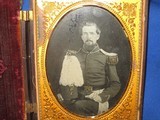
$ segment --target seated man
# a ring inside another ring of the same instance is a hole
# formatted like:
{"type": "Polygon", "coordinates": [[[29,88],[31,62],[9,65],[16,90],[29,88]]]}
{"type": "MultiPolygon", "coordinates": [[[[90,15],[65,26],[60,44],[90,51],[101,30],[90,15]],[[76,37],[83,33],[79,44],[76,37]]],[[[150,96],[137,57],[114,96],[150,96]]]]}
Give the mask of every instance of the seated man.
{"type": "MultiPolygon", "coordinates": [[[[79,70],[82,77],[81,81],[82,79],[83,84],[77,86],[72,84],[69,85],[69,89],[65,89],[65,85],[63,85],[62,81],[59,83],[62,85],[61,94],[58,95],[59,97],[64,99],[63,103],[68,109],[77,114],[85,116],[90,116],[100,114],[107,111],[109,107],[109,105],[108,100],[114,97],[119,92],[121,84],[120,83],[119,78],[117,74],[116,68],[115,64],[116,65],[118,61],[118,57],[116,53],[109,53],[99,48],[99,46],[97,43],[98,39],[99,41],[101,31],[100,30],[96,24],[92,22],[87,22],[82,25],[82,30],[81,37],[84,43],[81,49],[77,52],[69,51],[66,56],[73,56],[77,59],[81,70],[79,70]],[[73,97],[69,98],[69,96],[70,95],[73,97]],[[68,90],[69,94],[66,93],[68,90]],[[65,98],[68,97],[67,99],[65,98]]],[[[71,78],[76,76],[76,73],[73,73],[73,75],[68,74],[71,78]]],[[[76,67],[74,71],[74,72],[78,69],[80,68],[76,67]]]]}

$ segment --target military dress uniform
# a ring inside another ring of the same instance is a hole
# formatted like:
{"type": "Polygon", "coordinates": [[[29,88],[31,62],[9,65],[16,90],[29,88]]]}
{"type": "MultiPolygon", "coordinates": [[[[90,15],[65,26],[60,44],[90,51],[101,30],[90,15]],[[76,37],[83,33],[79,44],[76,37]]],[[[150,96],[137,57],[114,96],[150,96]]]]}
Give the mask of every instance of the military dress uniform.
{"type": "Polygon", "coordinates": [[[116,67],[117,61],[118,63],[118,58],[116,53],[108,53],[103,50],[99,48],[98,44],[96,44],[96,46],[89,52],[85,49],[84,45],[77,53],[74,53],[76,57],[77,57],[81,67],[83,75],[84,82],[83,86],[79,87],[78,88],[78,95],[77,99],[72,100],[71,104],[69,104],[69,109],[74,112],[81,115],[88,116],[97,115],[98,113],[98,107],[100,103],[95,101],[92,99],[85,97],[88,95],[89,95],[95,91],[102,91],[97,95],[99,95],[101,99],[101,103],[103,103],[114,97],[119,92],[121,84],[120,83],[119,78],[117,74],[116,67]]]}

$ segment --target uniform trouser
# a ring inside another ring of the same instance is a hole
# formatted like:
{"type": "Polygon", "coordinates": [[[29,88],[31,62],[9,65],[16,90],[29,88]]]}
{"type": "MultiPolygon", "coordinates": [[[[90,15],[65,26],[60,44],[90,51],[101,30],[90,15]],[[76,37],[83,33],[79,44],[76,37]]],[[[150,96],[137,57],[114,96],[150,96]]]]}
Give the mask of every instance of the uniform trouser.
{"type": "Polygon", "coordinates": [[[79,115],[88,116],[92,116],[97,115],[98,111],[98,109],[99,103],[94,101],[94,100],[89,99],[85,99],[83,100],[77,100],[72,103],[71,103],[67,105],[69,110],[73,112],[74,113],[78,114],[79,115]]]}

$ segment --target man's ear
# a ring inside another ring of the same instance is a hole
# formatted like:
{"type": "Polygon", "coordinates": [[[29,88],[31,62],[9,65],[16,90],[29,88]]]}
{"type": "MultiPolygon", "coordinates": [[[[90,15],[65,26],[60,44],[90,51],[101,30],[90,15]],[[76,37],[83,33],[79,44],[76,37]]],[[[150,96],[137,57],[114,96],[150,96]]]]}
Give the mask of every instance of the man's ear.
{"type": "Polygon", "coordinates": [[[83,37],[81,33],[81,38],[83,41],[83,37]]]}
{"type": "Polygon", "coordinates": [[[99,40],[100,36],[100,34],[98,34],[97,37],[97,42],[99,40]]]}
{"type": "Polygon", "coordinates": [[[81,38],[84,43],[84,41],[83,34],[82,36],[81,34],[81,38]]]}

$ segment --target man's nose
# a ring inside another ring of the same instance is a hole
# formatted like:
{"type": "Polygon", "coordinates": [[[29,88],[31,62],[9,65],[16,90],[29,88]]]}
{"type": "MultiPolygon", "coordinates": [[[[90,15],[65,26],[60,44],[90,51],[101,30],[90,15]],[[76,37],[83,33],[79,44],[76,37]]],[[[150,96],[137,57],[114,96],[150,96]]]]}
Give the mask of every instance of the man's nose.
{"type": "Polygon", "coordinates": [[[88,41],[89,40],[91,39],[91,35],[89,33],[87,36],[88,41]]]}

